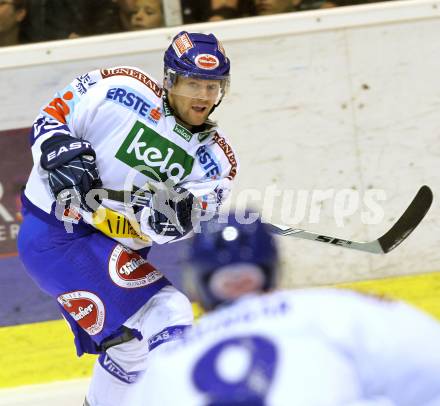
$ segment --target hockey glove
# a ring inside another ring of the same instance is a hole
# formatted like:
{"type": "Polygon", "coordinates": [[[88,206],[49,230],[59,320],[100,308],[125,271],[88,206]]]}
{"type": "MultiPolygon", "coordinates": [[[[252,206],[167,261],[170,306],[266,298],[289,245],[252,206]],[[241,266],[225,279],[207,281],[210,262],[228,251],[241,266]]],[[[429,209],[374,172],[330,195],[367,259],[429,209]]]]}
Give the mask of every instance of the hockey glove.
{"type": "Polygon", "coordinates": [[[90,143],[73,137],[68,135],[59,135],[50,138],[43,142],[41,146],[42,155],[40,160],[42,168],[48,171],[49,183],[50,188],[57,202],[61,202],[66,208],[72,204],[85,210],[91,212],[97,209],[101,201],[97,196],[86,196],[91,190],[103,186],[96,165],[96,155],[90,143]]]}
{"type": "Polygon", "coordinates": [[[191,217],[194,200],[195,198],[193,194],[184,188],[176,186],[169,190],[158,190],[154,193],[152,201],[151,214],[149,220],[150,227],[158,234],[171,237],[179,237],[183,236],[192,230],[192,224],[191,217]]]}

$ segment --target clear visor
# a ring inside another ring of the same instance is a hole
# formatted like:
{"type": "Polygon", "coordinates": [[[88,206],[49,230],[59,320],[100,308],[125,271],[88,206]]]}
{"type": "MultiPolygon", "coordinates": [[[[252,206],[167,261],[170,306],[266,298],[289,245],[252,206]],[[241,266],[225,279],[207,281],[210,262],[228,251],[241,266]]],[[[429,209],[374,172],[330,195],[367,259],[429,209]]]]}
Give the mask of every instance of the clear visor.
{"type": "Polygon", "coordinates": [[[170,94],[201,100],[207,100],[218,104],[226,94],[229,88],[229,77],[225,77],[217,79],[210,77],[192,76],[182,75],[172,71],[168,71],[165,76],[164,87],[170,94]]]}

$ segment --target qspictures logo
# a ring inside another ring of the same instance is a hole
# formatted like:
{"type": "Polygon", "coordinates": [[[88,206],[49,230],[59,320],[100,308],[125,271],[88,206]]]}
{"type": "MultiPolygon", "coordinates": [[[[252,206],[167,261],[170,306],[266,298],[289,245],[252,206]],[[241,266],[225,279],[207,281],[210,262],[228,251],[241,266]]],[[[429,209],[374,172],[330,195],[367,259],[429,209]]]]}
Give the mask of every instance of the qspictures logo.
{"type": "Polygon", "coordinates": [[[133,168],[143,167],[144,169],[142,173],[154,180],[164,182],[170,179],[174,182],[177,183],[184,179],[191,172],[194,162],[194,158],[186,153],[184,149],[173,143],[142,123],[137,121],[119,149],[116,154],[116,158],[133,168]]]}

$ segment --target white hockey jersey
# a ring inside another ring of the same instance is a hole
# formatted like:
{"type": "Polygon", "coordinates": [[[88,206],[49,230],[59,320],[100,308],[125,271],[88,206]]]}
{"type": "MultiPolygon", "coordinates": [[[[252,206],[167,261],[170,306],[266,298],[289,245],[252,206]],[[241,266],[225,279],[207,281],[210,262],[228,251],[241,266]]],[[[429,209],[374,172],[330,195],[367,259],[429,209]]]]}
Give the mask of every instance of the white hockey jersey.
{"type": "Polygon", "coordinates": [[[347,291],[333,289],[311,289],[280,292],[254,297],[243,298],[235,304],[204,316],[196,326],[185,335],[183,340],[152,358],[147,371],[137,385],[136,391],[124,404],[128,406],[215,405],[341,406],[440,406],[440,324],[426,315],[401,302],[392,302],[347,291]]]}
{"type": "MultiPolygon", "coordinates": [[[[34,165],[24,193],[31,203],[47,213],[51,212],[54,202],[47,180],[47,172],[40,167],[41,152],[40,148],[43,141],[58,134],[68,134],[90,142],[96,152],[98,168],[104,188],[121,191],[169,180],[189,190],[209,206],[209,210],[215,210],[229,192],[231,183],[237,172],[238,164],[229,142],[215,123],[210,123],[202,132],[192,133],[177,122],[162,95],[162,87],[145,72],[133,67],[116,67],[90,72],[77,78],[54,98],[48,105],[43,107],[32,128],[31,139],[34,165]]],[[[131,248],[138,249],[151,245],[151,237],[157,238],[160,243],[167,242],[167,238],[150,235],[148,227],[141,227],[123,204],[105,199],[102,208],[92,215],[84,212],[65,214],[74,221],[80,216],[105,234],[131,248]]]]}

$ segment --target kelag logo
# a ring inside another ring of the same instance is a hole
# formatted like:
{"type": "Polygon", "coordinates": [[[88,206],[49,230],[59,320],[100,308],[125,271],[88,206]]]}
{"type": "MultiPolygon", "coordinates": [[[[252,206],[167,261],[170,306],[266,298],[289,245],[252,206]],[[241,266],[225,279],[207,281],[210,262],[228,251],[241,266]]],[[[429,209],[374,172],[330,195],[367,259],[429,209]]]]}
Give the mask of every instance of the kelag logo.
{"type": "Polygon", "coordinates": [[[179,135],[188,142],[191,141],[192,136],[193,134],[188,130],[184,127],[177,123],[176,123],[174,128],[173,131],[179,135]]]}
{"type": "Polygon", "coordinates": [[[185,178],[191,172],[194,162],[194,158],[186,153],[186,151],[142,123],[137,121],[119,149],[116,154],[116,158],[133,168],[140,166],[145,166],[152,171],[142,171],[143,174],[154,180],[164,182],[170,179],[177,183],[185,178]]]}

